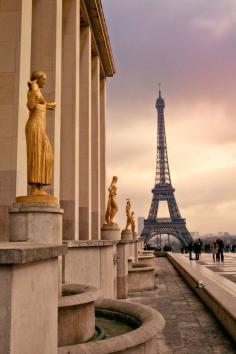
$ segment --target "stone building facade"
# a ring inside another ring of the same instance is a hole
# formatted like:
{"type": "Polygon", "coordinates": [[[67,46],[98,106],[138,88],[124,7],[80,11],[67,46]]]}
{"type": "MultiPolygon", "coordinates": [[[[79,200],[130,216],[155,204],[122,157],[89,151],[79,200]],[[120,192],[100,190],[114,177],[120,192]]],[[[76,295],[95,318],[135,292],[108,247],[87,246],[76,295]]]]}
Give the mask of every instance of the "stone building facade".
{"type": "Polygon", "coordinates": [[[57,105],[56,111],[47,114],[47,131],[54,150],[54,171],[53,184],[48,191],[59,198],[61,206],[64,210],[63,225],[63,239],[68,240],[93,240],[100,239],[100,226],[104,219],[105,203],[105,132],[106,78],[115,74],[115,67],[104,17],[101,1],[89,0],[9,0],[0,2],[0,240],[9,240],[8,210],[16,196],[27,195],[26,156],[25,125],[28,118],[28,111],[26,106],[27,84],[32,70],[41,70],[47,73],[47,84],[44,91],[45,99],[56,99],[57,105]]]}
{"type": "Polygon", "coordinates": [[[143,262],[152,262],[154,256],[143,252],[142,240],[137,238],[137,233],[128,229],[121,231],[116,223],[104,223],[106,197],[106,117],[106,78],[114,75],[115,67],[104,17],[101,0],[0,0],[0,354],[50,354],[85,353],[137,353],[152,354],[156,352],[155,335],[162,329],[164,322],[161,315],[140,305],[121,302],[116,299],[126,299],[129,292],[154,289],[154,268],[143,262]],[[29,113],[26,106],[28,85],[33,70],[45,71],[48,81],[42,93],[48,102],[55,100],[57,104],[56,110],[47,113],[47,132],[54,152],[54,169],[53,182],[47,191],[58,199],[40,194],[27,196],[27,162],[25,128],[29,113]],[[139,325],[138,332],[134,330],[113,338],[96,342],[92,340],[95,335],[95,308],[124,314],[125,318],[134,317],[139,325]],[[57,200],[53,203],[43,201],[39,197],[57,200]]]}

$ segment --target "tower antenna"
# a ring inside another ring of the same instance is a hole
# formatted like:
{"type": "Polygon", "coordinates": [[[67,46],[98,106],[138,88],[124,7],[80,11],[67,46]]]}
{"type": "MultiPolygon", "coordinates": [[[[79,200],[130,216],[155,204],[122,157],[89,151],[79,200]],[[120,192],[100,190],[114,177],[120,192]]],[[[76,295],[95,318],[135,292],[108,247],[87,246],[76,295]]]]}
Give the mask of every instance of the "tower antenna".
{"type": "Polygon", "coordinates": [[[159,81],[158,85],[159,89],[159,97],[161,97],[161,83],[159,81]]]}

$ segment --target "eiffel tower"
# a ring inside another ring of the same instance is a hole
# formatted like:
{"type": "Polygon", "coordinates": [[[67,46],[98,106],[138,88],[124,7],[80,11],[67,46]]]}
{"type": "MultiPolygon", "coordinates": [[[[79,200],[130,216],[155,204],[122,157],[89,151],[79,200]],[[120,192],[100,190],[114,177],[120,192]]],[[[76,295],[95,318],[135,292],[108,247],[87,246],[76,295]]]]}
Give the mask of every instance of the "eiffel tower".
{"type": "Polygon", "coordinates": [[[180,242],[182,246],[186,245],[193,239],[186,226],[186,221],[182,218],[178,208],[174,194],[175,190],[172,186],[171,181],[168,159],[165,129],[164,112],[165,104],[164,100],[161,96],[160,85],[159,87],[159,96],[156,101],[156,108],[158,113],[157,134],[157,153],[156,168],[155,185],[152,190],[153,196],[148,218],[144,220],[144,228],[140,236],[147,242],[154,236],[164,234],[175,236],[180,242]],[[158,209],[160,201],[166,201],[169,209],[170,218],[158,218],[158,209]]]}

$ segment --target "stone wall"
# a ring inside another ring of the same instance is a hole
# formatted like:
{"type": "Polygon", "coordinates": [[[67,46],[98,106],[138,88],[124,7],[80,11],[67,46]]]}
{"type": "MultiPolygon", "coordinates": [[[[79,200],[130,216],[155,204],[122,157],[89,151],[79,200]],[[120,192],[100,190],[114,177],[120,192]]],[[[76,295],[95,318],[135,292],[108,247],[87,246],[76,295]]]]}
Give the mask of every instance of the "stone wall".
{"type": "Polygon", "coordinates": [[[72,283],[87,284],[101,289],[101,296],[112,298],[117,298],[117,265],[115,261],[117,257],[116,243],[109,241],[89,241],[87,242],[79,241],[65,243],[69,246],[69,253],[64,257],[63,264],[63,281],[66,283],[72,283]]]}

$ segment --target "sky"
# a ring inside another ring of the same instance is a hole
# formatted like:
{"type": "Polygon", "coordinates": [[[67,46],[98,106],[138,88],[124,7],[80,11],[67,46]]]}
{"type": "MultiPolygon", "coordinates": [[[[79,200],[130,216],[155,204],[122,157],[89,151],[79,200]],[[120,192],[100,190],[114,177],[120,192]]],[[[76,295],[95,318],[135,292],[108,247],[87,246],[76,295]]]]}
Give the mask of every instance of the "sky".
{"type": "MultiPolygon", "coordinates": [[[[165,119],[169,162],[172,184],[175,189],[175,196],[181,214],[186,220],[189,231],[198,231],[202,233],[228,232],[236,234],[236,0],[121,0],[117,1],[103,0],[103,6],[117,71],[114,77],[108,79],[107,94],[107,184],[111,180],[113,175],[118,175],[117,194],[119,209],[116,219],[122,229],[125,224],[125,208],[126,198],[130,198],[135,215],[147,217],[151,203],[155,178],[157,119],[155,104],[158,93],[158,83],[161,82],[162,97],[166,100],[165,119]]],[[[164,206],[158,216],[166,216],[164,206]]]]}

